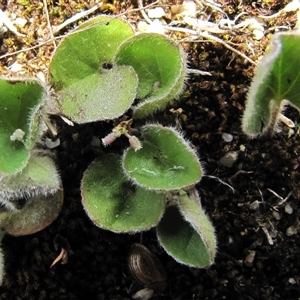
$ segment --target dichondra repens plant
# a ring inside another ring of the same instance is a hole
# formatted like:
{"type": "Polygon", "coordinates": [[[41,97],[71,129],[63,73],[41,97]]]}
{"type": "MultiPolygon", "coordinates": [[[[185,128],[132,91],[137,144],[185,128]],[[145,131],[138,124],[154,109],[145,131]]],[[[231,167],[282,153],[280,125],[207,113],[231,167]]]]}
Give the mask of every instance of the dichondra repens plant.
{"type": "Polygon", "coordinates": [[[62,189],[58,171],[48,151],[40,148],[42,132],[41,127],[47,119],[47,113],[56,113],[79,124],[120,119],[119,124],[113,128],[110,134],[102,138],[104,148],[122,135],[128,138],[129,148],[124,150],[123,155],[113,153],[100,155],[87,169],[84,173],[81,184],[82,203],[87,214],[94,223],[101,228],[120,233],[136,233],[156,227],[157,237],[163,248],[180,263],[195,267],[204,267],[213,263],[216,250],[216,241],[212,224],[202,209],[195,185],[202,177],[203,171],[196,153],[177,129],[156,123],[152,124],[147,123],[147,117],[153,117],[157,111],[163,110],[168,103],[179,98],[183,90],[186,76],[186,55],[178,45],[164,36],[157,34],[143,34],[135,35],[130,25],[122,19],[105,16],[101,16],[82,24],[78,29],[67,36],[56,49],[49,68],[48,83],[41,83],[35,80],[12,80],[4,78],[0,80],[0,107],[1,111],[0,142],[3,150],[0,155],[0,200],[6,207],[0,215],[1,227],[8,233],[18,235],[41,229],[57,217],[62,201],[62,189]],[[49,210],[49,216],[36,222],[46,224],[40,227],[30,220],[30,213],[38,211],[49,210]],[[16,208],[14,201],[26,198],[25,205],[20,209],[16,208]],[[146,125],[132,129],[135,120],[146,125]],[[32,227],[31,231],[26,229],[24,224],[32,227]]]}

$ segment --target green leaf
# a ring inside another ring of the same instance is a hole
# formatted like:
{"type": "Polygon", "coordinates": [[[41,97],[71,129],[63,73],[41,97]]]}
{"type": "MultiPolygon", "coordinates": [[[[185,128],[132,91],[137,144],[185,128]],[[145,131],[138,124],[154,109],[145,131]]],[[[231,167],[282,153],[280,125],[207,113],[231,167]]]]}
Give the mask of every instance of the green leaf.
{"type": "Polygon", "coordinates": [[[25,168],[21,172],[11,175],[2,176],[0,179],[0,197],[7,201],[11,201],[16,200],[21,198],[25,198],[39,196],[45,196],[56,193],[59,188],[61,184],[57,169],[52,159],[46,156],[38,156],[32,155],[29,160],[25,168]]]}
{"type": "Polygon", "coordinates": [[[143,148],[137,151],[131,148],[124,153],[123,162],[124,173],[137,184],[150,189],[159,190],[175,190],[192,186],[200,180],[202,175],[202,169],[197,156],[181,135],[175,129],[161,126],[162,125],[145,125],[142,129],[142,133],[145,140],[142,144],[143,148]]]}
{"type": "Polygon", "coordinates": [[[46,197],[42,196],[36,196],[28,199],[25,204],[23,208],[17,210],[11,211],[0,211],[1,227],[9,234],[15,236],[20,236],[25,235],[32,234],[39,231],[43,229],[52,223],[58,216],[61,210],[63,202],[63,192],[64,191],[60,190],[53,194],[48,194],[46,197]]]}
{"type": "Polygon", "coordinates": [[[127,181],[121,169],[120,157],[113,154],[109,154],[95,160],[88,168],[85,172],[82,180],[81,189],[83,205],[87,214],[96,225],[102,228],[115,232],[134,232],[146,230],[156,225],[161,218],[165,208],[164,195],[156,192],[146,190],[142,188],[133,186],[127,181]]]}
{"type": "Polygon", "coordinates": [[[84,123],[109,119],[114,119],[122,115],[125,111],[129,109],[134,100],[138,83],[137,77],[133,69],[127,66],[119,66],[110,70],[106,70],[101,74],[94,74],[87,77],[62,90],[59,97],[60,99],[62,113],[77,123],[84,123]]]}
{"type": "Polygon", "coordinates": [[[213,263],[216,251],[216,242],[214,234],[214,229],[212,225],[199,204],[197,204],[187,197],[184,197],[184,199],[180,199],[179,206],[173,205],[168,207],[161,221],[157,227],[157,235],[160,243],[167,253],[172,256],[175,260],[188,266],[202,268],[210,265],[213,263]]]}
{"type": "Polygon", "coordinates": [[[114,54],[118,46],[126,39],[134,34],[132,29],[129,24],[120,19],[106,16],[101,16],[85,23],[81,26],[76,31],[65,38],[57,49],[51,62],[50,69],[50,81],[57,95],[57,101],[56,106],[62,113],[75,122],[80,123],[86,123],[100,120],[113,119],[118,117],[128,110],[135,98],[138,84],[138,79],[134,70],[129,66],[116,66],[112,64],[114,54]]]}
{"type": "Polygon", "coordinates": [[[119,65],[129,65],[133,67],[139,78],[139,84],[137,96],[140,100],[134,115],[137,118],[141,118],[153,113],[157,110],[165,108],[167,103],[178,96],[182,91],[184,87],[184,82],[186,75],[186,55],[180,47],[170,40],[159,34],[145,33],[133,37],[124,41],[118,50],[114,61],[119,65]]]}
{"type": "Polygon", "coordinates": [[[258,66],[247,96],[246,108],[243,116],[242,125],[243,131],[250,136],[255,136],[262,133],[272,131],[276,124],[278,115],[282,109],[285,99],[300,111],[300,71],[300,57],[298,54],[300,50],[300,33],[296,32],[288,32],[286,33],[277,33],[273,36],[269,50],[260,62],[258,66]]]}
{"type": "Polygon", "coordinates": [[[114,17],[106,16],[99,16],[82,24],[79,28],[65,38],[56,50],[50,65],[50,81],[56,92],[79,81],[91,75],[99,73],[104,64],[112,64],[114,55],[119,45],[125,40],[134,34],[133,30],[128,23],[123,20],[114,17]]]}
{"type": "Polygon", "coordinates": [[[0,172],[7,174],[15,173],[21,170],[27,164],[29,157],[29,152],[34,146],[38,138],[41,120],[43,113],[43,104],[45,97],[45,92],[43,87],[36,81],[30,80],[24,81],[0,79],[0,145],[1,149],[0,156],[0,172]]]}

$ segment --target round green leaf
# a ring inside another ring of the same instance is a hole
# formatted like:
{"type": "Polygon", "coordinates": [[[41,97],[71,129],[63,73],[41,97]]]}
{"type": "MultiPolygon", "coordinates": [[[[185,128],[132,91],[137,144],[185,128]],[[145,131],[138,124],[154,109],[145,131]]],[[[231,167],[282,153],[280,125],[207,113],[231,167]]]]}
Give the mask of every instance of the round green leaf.
{"type": "Polygon", "coordinates": [[[183,138],[175,129],[161,126],[162,125],[145,125],[142,129],[143,136],[145,140],[142,144],[143,148],[137,151],[131,148],[126,151],[123,158],[123,167],[126,174],[131,179],[137,184],[150,189],[159,190],[174,190],[188,187],[194,185],[201,179],[202,173],[202,169],[197,156],[195,153],[183,138]]]}
{"type": "Polygon", "coordinates": [[[193,226],[182,217],[177,206],[174,205],[167,208],[165,213],[161,221],[157,227],[157,235],[160,243],[167,253],[172,256],[175,260],[188,266],[202,268],[210,265],[213,261],[211,254],[201,236],[193,227],[193,226]]]}
{"type": "Polygon", "coordinates": [[[44,88],[36,81],[28,81],[8,80],[0,79],[0,145],[1,149],[0,154],[0,171],[7,174],[15,173],[21,170],[26,164],[29,158],[29,154],[28,150],[32,149],[36,142],[38,136],[42,114],[41,111],[45,95],[44,88]]]}
{"type": "Polygon", "coordinates": [[[85,172],[82,180],[81,189],[83,206],[90,219],[99,227],[115,232],[134,232],[146,230],[156,225],[161,218],[165,208],[164,195],[160,193],[149,191],[139,187],[132,186],[126,179],[122,172],[121,168],[120,159],[117,155],[110,154],[95,160],[88,168],[85,172]]]}
{"type": "Polygon", "coordinates": [[[2,222],[1,223],[2,228],[9,234],[16,236],[20,236],[25,235],[32,234],[39,231],[43,229],[52,223],[58,216],[61,210],[63,202],[63,191],[59,190],[54,194],[50,194],[45,197],[41,196],[32,197],[27,200],[25,205],[23,208],[12,211],[1,211],[0,213],[2,222]]]}
{"type": "Polygon", "coordinates": [[[126,39],[133,35],[133,30],[128,23],[123,20],[107,16],[101,16],[88,21],[82,25],[73,33],[67,36],[58,47],[52,59],[50,66],[50,76],[49,80],[55,90],[57,97],[57,101],[56,106],[63,114],[75,122],[80,123],[84,123],[108,119],[113,119],[123,114],[131,105],[135,98],[138,84],[138,80],[134,70],[129,66],[122,66],[118,67],[112,64],[114,54],[118,46],[126,39]]]}
{"type": "Polygon", "coordinates": [[[88,21],[84,23],[75,31],[67,36],[62,42],[56,50],[50,65],[50,76],[49,80],[56,92],[79,81],[93,74],[99,74],[103,64],[111,64],[115,52],[118,46],[126,39],[130,37],[134,34],[133,30],[128,23],[120,19],[107,16],[100,16],[88,21]]]}
{"type": "Polygon", "coordinates": [[[169,101],[177,97],[183,89],[184,85],[184,80],[186,76],[186,55],[180,47],[173,42],[162,35],[150,33],[147,33],[138,35],[126,40],[119,48],[114,61],[119,65],[129,65],[133,67],[139,78],[139,84],[137,96],[140,100],[136,110],[134,116],[138,118],[144,117],[159,109],[163,109],[169,101]]]}

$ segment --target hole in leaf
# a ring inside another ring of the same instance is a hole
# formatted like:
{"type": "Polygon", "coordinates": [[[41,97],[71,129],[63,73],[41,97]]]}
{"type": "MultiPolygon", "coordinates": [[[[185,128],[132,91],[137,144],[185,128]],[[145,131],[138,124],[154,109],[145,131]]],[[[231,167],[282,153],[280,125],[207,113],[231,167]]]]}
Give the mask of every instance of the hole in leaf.
{"type": "Polygon", "coordinates": [[[102,69],[106,69],[109,70],[113,68],[113,65],[110,63],[108,63],[106,62],[102,64],[102,69]]]}

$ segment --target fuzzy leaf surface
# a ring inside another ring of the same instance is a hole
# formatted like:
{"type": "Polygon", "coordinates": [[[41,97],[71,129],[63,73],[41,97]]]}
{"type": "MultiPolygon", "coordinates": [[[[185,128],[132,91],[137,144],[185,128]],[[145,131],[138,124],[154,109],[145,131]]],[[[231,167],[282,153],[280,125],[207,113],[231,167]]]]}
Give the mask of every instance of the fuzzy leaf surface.
{"type": "Polygon", "coordinates": [[[95,160],[88,168],[85,172],[81,185],[82,200],[85,211],[93,222],[100,227],[115,232],[134,232],[146,230],[156,225],[161,218],[165,208],[164,195],[156,192],[146,190],[140,187],[135,187],[130,184],[122,172],[119,155],[108,154],[95,160]]]}
{"type": "Polygon", "coordinates": [[[273,36],[270,47],[268,51],[260,62],[258,66],[247,96],[246,108],[243,116],[242,125],[243,131],[250,136],[255,136],[275,126],[277,116],[281,109],[281,101],[286,100],[300,111],[300,71],[300,57],[298,54],[300,50],[300,34],[297,32],[288,32],[286,33],[277,33],[273,36]]]}
{"type": "Polygon", "coordinates": [[[160,125],[145,125],[142,129],[142,133],[145,140],[142,144],[143,148],[137,151],[131,148],[126,151],[123,158],[123,167],[126,174],[131,179],[137,184],[150,189],[159,190],[175,190],[191,186],[195,184],[201,179],[202,173],[202,169],[196,154],[178,132],[172,128],[164,127],[160,125]]]}
{"type": "Polygon", "coordinates": [[[74,33],[67,36],[58,47],[51,62],[50,69],[50,76],[49,80],[57,94],[57,101],[56,106],[62,113],[75,122],[80,123],[84,123],[108,119],[113,119],[123,114],[131,105],[135,98],[138,82],[137,76],[133,69],[129,66],[118,67],[113,64],[113,57],[118,46],[126,39],[133,35],[133,31],[129,24],[120,19],[105,16],[101,16],[83,23],[74,33]]]}
{"type": "Polygon", "coordinates": [[[20,236],[32,234],[39,231],[43,229],[52,223],[58,216],[61,210],[63,202],[63,191],[59,189],[56,193],[50,194],[46,197],[42,196],[36,196],[28,199],[25,204],[23,208],[17,210],[11,211],[0,211],[1,227],[9,234],[15,236],[20,236]]]}
{"type": "Polygon", "coordinates": [[[122,43],[116,55],[115,60],[116,64],[121,65],[129,65],[133,67],[139,78],[139,83],[137,97],[140,101],[134,115],[137,118],[141,118],[153,113],[157,110],[164,108],[168,102],[177,97],[183,89],[186,72],[186,54],[182,51],[180,47],[162,35],[149,33],[140,34],[129,39],[122,43]]]}
{"type": "Polygon", "coordinates": [[[128,66],[117,66],[112,69],[103,71],[101,74],[94,74],[90,75],[68,87],[62,90],[60,94],[60,106],[62,113],[77,123],[84,123],[109,119],[114,119],[118,117],[128,110],[134,100],[138,83],[137,77],[133,69],[128,66]]]}
{"type": "Polygon", "coordinates": [[[0,143],[1,147],[0,156],[0,172],[7,174],[11,174],[20,170],[25,166],[29,159],[29,150],[34,146],[39,132],[40,118],[39,110],[44,99],[44,89],[37,81],[21,81],[0,79],[0,143]],[[11,138],[18,130],[24,133],[24,137],[16,140],[11,140],[11,138]]]}
{"type": "Polygon", "coordinates": [[[134,34],[133,30],[128,23],[120,19],[114,18],[107,16],[100,16],[83,23],[79,28],[64,39],[56,50],[50,65],[50,76],[49,80],[56,92],[79,81],[93,74],[98,74],[103,64],[112,64],[114,55],[119,45],[125,40],[134,34]]]}
{"type": "Polygon", "coordinates": [[[0,197],[6,200],[11,201],[16,200],[20,198],[28,198],[38,196],[45,196],[56,193],[60,186],[60,178],[56,167],[52,159],[46,156],[31,156],[26,166],[22,171],[12,175],[8,175],[0,177],[0,197]]]}
{"type": "MultiPolygon", "coordinates": [[[[208,231],[210,236],[211,231],[214,232],[211,224],[207,226],[208,219],[201,209],[194,207],[197,210],[192,214],[197,214],[197,219],[193,219],[189,223],[178,209],[184,208],[173,205],[166,209],[166,211],[161,221],[157,227],[157,235],[160,243],[167,253],[177,261],[188,266],[200,268],[212,265],[215,252],[208,248],[206,242],[202,237],[204,232],[208,231]],[[208,227],[204,230],[199,232],[197,227],[202,227],[200,226],[208,227]]],[[[189,207],[186,212],[188,213],[189,207]]]]}

